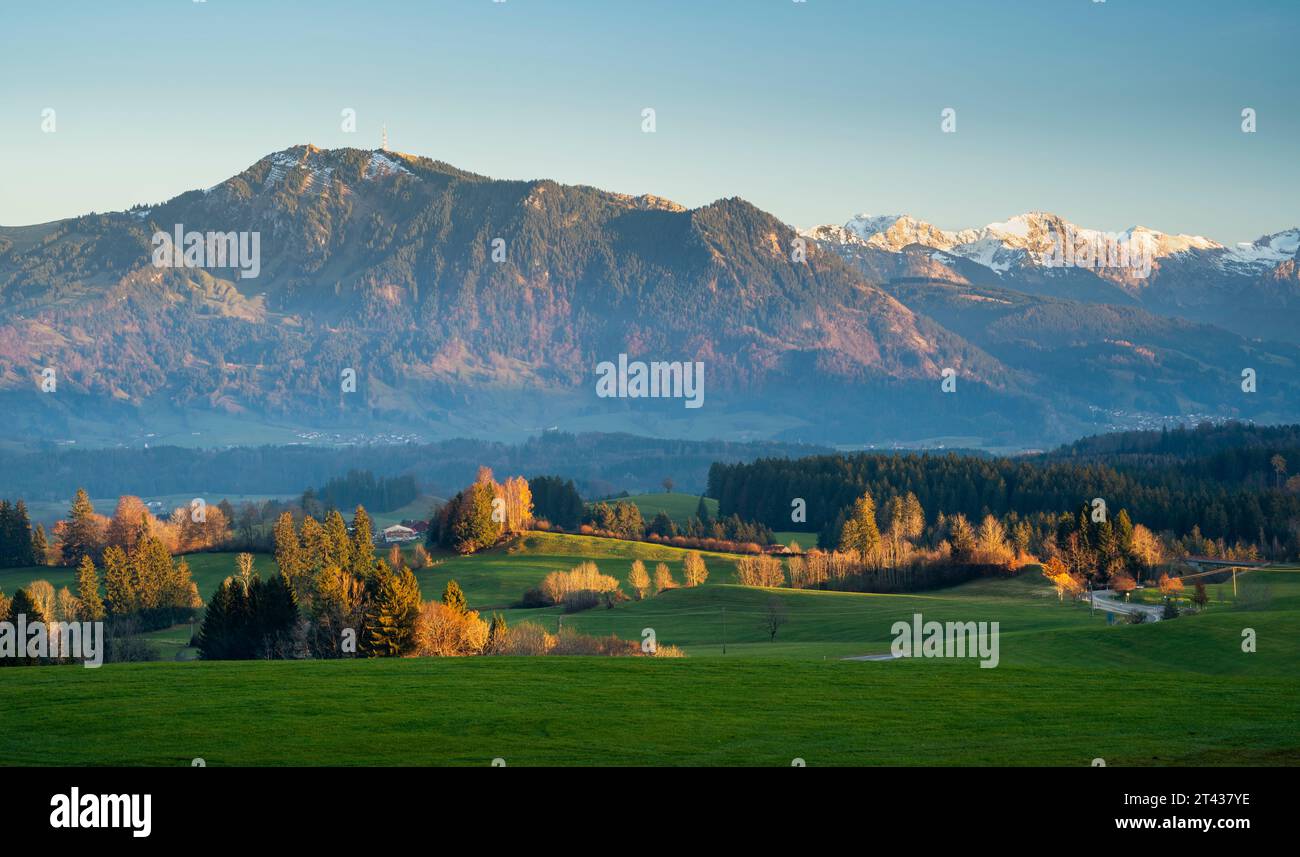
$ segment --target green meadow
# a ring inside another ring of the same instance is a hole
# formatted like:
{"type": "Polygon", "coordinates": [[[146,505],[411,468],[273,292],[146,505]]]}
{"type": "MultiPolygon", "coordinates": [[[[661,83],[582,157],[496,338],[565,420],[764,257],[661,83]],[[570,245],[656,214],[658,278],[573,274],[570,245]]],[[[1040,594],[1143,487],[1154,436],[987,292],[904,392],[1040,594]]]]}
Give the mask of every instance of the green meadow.
{"type": "MultiPolygon", "coordinates": [[[[630,502],[638,507],[644,520],[648,523],[662,511],[678,525],[686,524],[687,519],[695,515],[698,508],[699,496],[691,494],[666,492],[634,495],[605,502],[630,502]]],[[[705,502],[711,516],[716,517],[718,510],[718,500],[711,498],[705,498],[705,502]]]]}
{"type": "MultiPolygon", "coordinates": [[[[1037,573],[986,579],[932,592],[889,595],[740,587],[732,581],[733,555],[706,554],[710,577],[706,585],[568,615],[555,608],[526,610],[511,606],[546,574],[590,558],[604,572],[624,580],[632,559],[667,563],[680,582],[683,551],[666,546],[534,532],[510,546],[468,557],[435,554],[436,566],[417,572],[425,598],[437,598],[448,579],[457,579],[475,610],[501,609],[511,623],[526,621],[637,640],[650,628],[659,643],[682,646],[687,658],[496,657],[315,662],[186,662],[189,626],[151,635],[167,662],[6,669],[0,675],[0,764],[113,765],[187,765],[197,756],[211,765],[486,765],[499,756],[510,765],[789,765],[796,756],[811,765],[1086,765],[1099,756],[1109,765],[1300,765],[1300,569],[1269,569],[1240,576],[1237,596],[1218,586],[1206,611],[1154,624],[1113,624],[1085,604],[1062,602],[1037,573]],[[983,670],[976,659],[845,660],[889,652],[894,622],[909,622],[917,612],[926,620],[999,622],[998,667],[983,670]],[[1257,640],[1257,652],[1241,651],[1246,628],[1257,640]],[[769,632],[773,610],[783,617],[773,641],[769,632]]],[[[235,566],[231,553],[189,556],[203,595],[235,566]]],[[[32,576],[20,569],[0,576],[8,593],[32,576]]],[[[67,570],[38,569],[56,585],[67,570]]],[[[264,574],[274,569],[271,557],[257,557],[264,574]]]]}

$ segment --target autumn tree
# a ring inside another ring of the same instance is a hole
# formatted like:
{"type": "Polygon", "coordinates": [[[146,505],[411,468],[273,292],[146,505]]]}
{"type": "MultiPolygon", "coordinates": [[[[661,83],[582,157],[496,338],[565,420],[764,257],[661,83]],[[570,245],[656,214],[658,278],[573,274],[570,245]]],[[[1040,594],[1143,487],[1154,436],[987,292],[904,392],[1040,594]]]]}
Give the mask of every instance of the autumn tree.
{"type": "Polygon", "coordinates": [[[296,593],[301,592],[309,570],[304,551],[291,512],[285,511],[278,518],[273,530],[274,551],[277,566],[281,575],[292,590],[296,593]]]}
{"type": "Polygon", "coordinates": [[[986,559],[996,562],[1004,560],[1008,552],[1005,529],[1002,523],[991,514],[985,516],[978,531],[977,544],[979,551],[983,553],[986,559]]]}
{"type": "Polygon", "coordinates": [[[661,593],[669,589],[674,589],[677,585],[673,578],[669,566],[665,563],[661,562],[656,565],[654,572],[653,587],[656,595],[661,593]]]}
{"type": "Polygon", "coordinates": [[[881,540],[875,514],[875,503],[869,492],[863,494],[854,502],[852,510],[845,522],[840,537],[840,550],[855,551],[865,560],[877,552],[881,540]]]}
{"type": "Polygon", "coordinates": [[[1135,562],[1138,572],[1138,580],[1141,580],[1142,571],[1151,569],[1163,562],[1163,550],[1160,542],[1154,534],[1143,525],[1139,524],[1133,526],[1131,542],[1131,555],[1135,562]]]}
{"type": "Polygon", "coordinates": [[[976,533],[964,514],[958,513],[947,517],[948,538],[954,557],[962,561],[969,561],[977,547],[976,533]]]}
{"type": "Polygon", "coordinates": [[[1166,573],[1162,573],[1158,581],[1159,588],[1163,596],[1170,598],[1177,596],[1184,590],[1184,584],[1182,578],[1176,576],[1172,577],[1166,573]]]}
{"type": "Polygon", "coordinates": [[[1110,583],[1111,589],[1122,594],[1127,602],[1130,593],[1136,588],[1136,583],[1134,579],[1125,573],[1120,573],[1112,577],[1110,583]]]}
{"type": "Polygon", "coordinates": [[[504,518],[501,529],[506,533],[517,533],[526,530],[533,520],[533,500],[529,481],[521,477],[513,477],[506,480],[500,487],[499,498],[502,502],[504,518]]]}
{"type": "Polygon", "coordinates": [[[686,554],[683,562],[685,585],[691,588],[702,584],[708,579],[708,573],[706,565],[700,553],[692,550],[686,554]]]}
{"type": "Polygon", "coordinates": [[[784,569],[780,560],[771,556],[762,554],[753,556],[746,556],[736,562],[736,578],[740,585],[762,587],[778,587],[783,585],[785,581],[784,569]]]}
{"type": "Polygon", "coordinates": [[[633,560],[627,581],[638,601],[644,599],[649,595],[651,582],[644,563],[641,559],[633,560]]]}
{"type": "Polygon", "coordinates": [[[119,547],[129,554],[143,535],[149,535],[153,518],[144,502],[138,497],[130,495],[121,496],[104,532],[104,544],[119,547]]]}

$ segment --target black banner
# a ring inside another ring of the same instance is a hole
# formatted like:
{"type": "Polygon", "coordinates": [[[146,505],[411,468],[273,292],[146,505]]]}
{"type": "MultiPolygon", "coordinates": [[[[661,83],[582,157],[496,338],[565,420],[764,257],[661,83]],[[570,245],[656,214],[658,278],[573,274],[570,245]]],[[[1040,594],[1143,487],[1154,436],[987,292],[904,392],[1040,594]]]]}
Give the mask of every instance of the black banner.
{"type": "Polygon", "coordinates": [[[1047,836],[1160,839],[1160,834],[1208,834],[1218,843],[1255,833],[1284,834],[1294,827],[1288,771],[1264,769],[1014,769],[1010,768],[732,769],[621,769],[489,768],[472,769],[346,768],[6,769],[1,790],[7,833],[19,841],[105,843],[128,849],[185,844],[309,843],[414,836],[428,824],[501,835],[504,844],[527,831],[624,834],[635,828],[639,845],[683,835],[677,816],[745,838],[776,829],[914,834],[924,841],[958,839],[1032,844],[1047,836]]]}

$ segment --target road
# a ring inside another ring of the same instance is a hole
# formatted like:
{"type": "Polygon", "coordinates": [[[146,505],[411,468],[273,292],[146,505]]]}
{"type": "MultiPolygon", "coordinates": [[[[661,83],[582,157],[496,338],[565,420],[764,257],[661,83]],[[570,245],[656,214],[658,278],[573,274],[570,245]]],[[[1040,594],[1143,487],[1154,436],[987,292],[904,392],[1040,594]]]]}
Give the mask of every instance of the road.
{"type": "Polygon", "coordinates": [[[1110,590],[1094,590],[1091,594],[1093,606],[1106,612],[1127,615],[1140,613],[1145,615],[1145,621],[1161,621],[1163,614],[1163,607],[1155,605],[1149,605],[1123,601],[1121,596],[1110,590]]]}

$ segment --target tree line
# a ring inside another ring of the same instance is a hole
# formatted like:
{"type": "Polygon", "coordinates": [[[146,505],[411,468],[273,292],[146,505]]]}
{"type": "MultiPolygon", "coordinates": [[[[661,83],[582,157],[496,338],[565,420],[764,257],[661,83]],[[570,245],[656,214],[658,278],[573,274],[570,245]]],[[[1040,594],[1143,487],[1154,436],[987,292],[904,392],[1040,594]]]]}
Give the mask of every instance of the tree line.
{"type": "Polygon", "coordinates": [[[1300,484],[1294,492],[1273,477],[1277,463],[1269,464],[1267,488],[1246,482],[1226,483],[1197,473],[1187,462],[1159,462],[1119,468],[1097,460],[983,458],[957,455],[860,453],[795,459],[764,459],[748,464],[714,464],[709,472],[709,495],[718,499],[720,515],[737,514],[775,529],[805,529],[819,534],[818,544],[828,549],[837,545],[841,517],[858,496],[868,492],[881,504],[913,493],[924,507],[979,520],[985,517],[1056,515],[1100,497],[1113,507],[1121,506],[1152,530],[1178,537],[1192,535],[1229,544],[1249,543],[1271,556],[1300,556],[1300,484]]]}
{"type": "Polygon", "coordinates": [[[361,505],[378,512],[388,512],[406,505],[418,498],[419,492],[417,481],[413,475],[383,476],[376,477],[370,470],[349,470],[345,476],[332,478],[316,489],[308,489],[302,494],[301,504],[305,513],[320,516],[326,511],[333,508],[344,509],[361,505]]]}
{"type": "Polygon", "coordinates": [[[47,547],[45,529],[40,525],[32,528],[26,505],[22,499],[12,502],[6,499],[0,501],[0,568],[24,567],[44,564],[47,547]]]}

